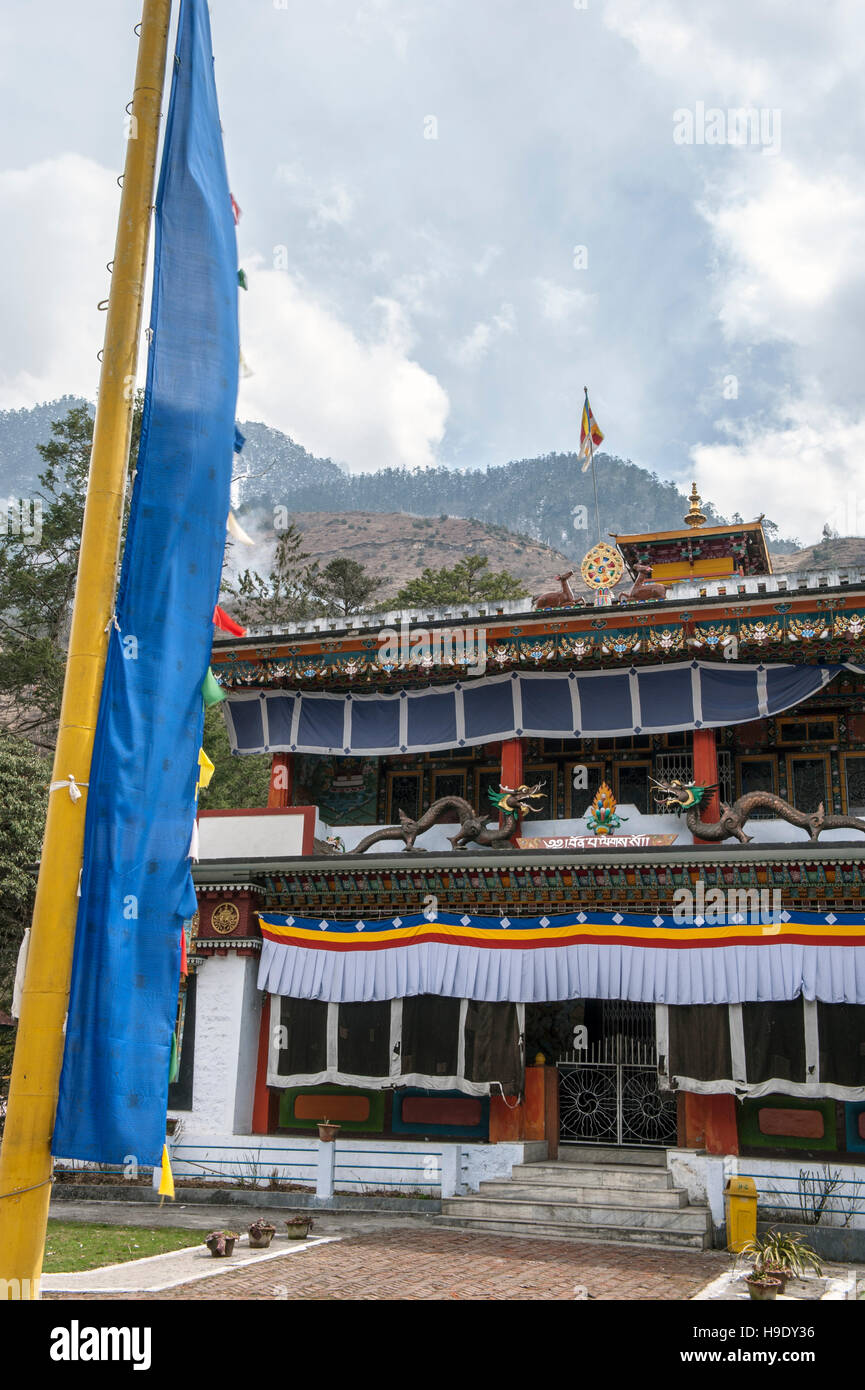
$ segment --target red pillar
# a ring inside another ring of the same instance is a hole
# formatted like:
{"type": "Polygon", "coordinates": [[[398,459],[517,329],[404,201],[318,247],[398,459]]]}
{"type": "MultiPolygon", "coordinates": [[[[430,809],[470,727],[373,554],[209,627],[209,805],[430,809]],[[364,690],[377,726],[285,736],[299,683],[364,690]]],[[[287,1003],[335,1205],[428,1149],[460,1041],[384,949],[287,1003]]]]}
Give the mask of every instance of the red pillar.
{"type": "Polygon", "coordinates": [[[253,1103],[252,1134],[266,1134],[270,1133],[271,1099],[267,1084],[267,1070],[269,1043],[270,1005],[270,995],[265,995],[262,1005],[253,1103]]]}
{"type": "MultiPolygon", "coordinates": [[[[720,800],[717,788],[719,781],[716,734],[715,729],[694,729],[693,734],[693,780],[696,784],[716,788],[704,798],[700,808],[700,819],[706,821],[717,821],[720,817],[720,800]]],[[[711,843],[695,836],[695,843],[711,843]]]]}
{"type": "MultiPolygon", "coordinates": [[[[524,783],[524,747],[523,740],[518,737],[501,742],[501,785],[515,789],[524,783]]],[[[518,822],[514,838],[520,833],[520,826],[518,822]]],[[[499,822],[502,823],[503,818],[500,814],[499,822]]]]}
{"type": "Polygon", "coordinates": [[[737,1123],[736,1100],[732,1094],[701,1094],[685,1092],[681,1094],[684,1100],[684,1147],[700,1149],[712,1154],[739,1154],[737,1123]]]}
{"type": "Polygon", "coordinates": [[[293,759],[291,753],[273,753],[272,760],[268,800],[268,808],[291,806],[293,789],[293,759]]]}

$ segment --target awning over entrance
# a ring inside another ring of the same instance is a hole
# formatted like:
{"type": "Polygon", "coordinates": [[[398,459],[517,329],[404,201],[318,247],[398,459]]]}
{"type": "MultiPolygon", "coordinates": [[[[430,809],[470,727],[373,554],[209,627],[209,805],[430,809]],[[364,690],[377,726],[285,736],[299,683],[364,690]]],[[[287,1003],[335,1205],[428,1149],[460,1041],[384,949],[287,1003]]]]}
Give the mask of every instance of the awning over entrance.
{"type": "Polygon", "coordinates": [[[865,915],[814,913],[785,910],[766,923],[740,916],[716,924],[680,925],[671,917],[595,912],[536,918],[484,917],[443,913],[377,921],[331,921],[261,914],[262,950],[258,983],[261,990],[297,999],[356,1002],[429,995],[482,1001],[541,1002],[574,998],[617,999],[664,1004],[716,1004],[792,1000],[801,995],[828,1003],[865,1004],[865,915]]]}
{"type": "Polygon", "coordinates": [[[389,755],[450,749],[523,736],[538,738],[597,738],[726,726],[770,716],[799,704],[829,683],[842,666],[692,662],[595,672],[515,672],[426,689],[384,694],[248,691],[229,694],[224,708],[233,751],[244,754],[282,751],[352,755],[389,755]]]}

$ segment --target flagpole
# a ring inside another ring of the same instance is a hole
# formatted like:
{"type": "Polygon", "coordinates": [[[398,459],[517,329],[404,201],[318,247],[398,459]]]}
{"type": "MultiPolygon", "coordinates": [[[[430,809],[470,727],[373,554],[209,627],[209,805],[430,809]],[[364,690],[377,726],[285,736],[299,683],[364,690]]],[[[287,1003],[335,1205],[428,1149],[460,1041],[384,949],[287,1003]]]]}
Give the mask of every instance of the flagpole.
{"type": "Polygon", "coordinates": [[[598,498],[595,472],[594,465],[594,457],[592,437],[592,427],[589,413],[587,387],[584,387],[585,399],[585,404],[588,426],[588,439],[590,451],[590,459],[596,514],[596,522],[597,528],[598,544],[601,544],[601,533],[598,498]]]}
{"type": "Polygon", "coordinates": [[[73,801],[69,779],[86,789],[102,684],[113,603],[134,404],[134,391],[171,8],[171,0],[143,0],[140,36],[109,299],[77,580],[57,741],[49,800],[0,1163],[0,1297],[38,1299],[52,1179],[51,1141],[62,1062],[84,836],[86,792],[73,801]]]}

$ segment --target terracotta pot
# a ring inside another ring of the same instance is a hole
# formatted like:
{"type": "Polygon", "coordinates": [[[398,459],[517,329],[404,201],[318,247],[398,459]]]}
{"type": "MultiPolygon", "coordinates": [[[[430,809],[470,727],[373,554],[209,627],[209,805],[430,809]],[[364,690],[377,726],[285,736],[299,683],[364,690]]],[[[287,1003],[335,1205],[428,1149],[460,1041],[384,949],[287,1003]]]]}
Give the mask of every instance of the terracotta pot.
{"type": "Polygon", "coordinates": [[[746,1279],[751,1299],[760,1301],[775,1300],[781,1289],[781,1280],[775,1276],[748,1276],[746,1279]]]}
{"type": "Polygon", "coordinates": [[[318,1127],[319,1138],[325,1142],[331,1142],[335,1141],[341,1127],[339,1124],[319,1124],[318,1127]]]}
{"type": "Polygon", "coordinates": [[[206,1243],[213,1257],[232,1256],[236,1237],[226,1237],[224,1240],[224,1249],[219,1251],[217,1239],[209,1238],[206,1243]]]}

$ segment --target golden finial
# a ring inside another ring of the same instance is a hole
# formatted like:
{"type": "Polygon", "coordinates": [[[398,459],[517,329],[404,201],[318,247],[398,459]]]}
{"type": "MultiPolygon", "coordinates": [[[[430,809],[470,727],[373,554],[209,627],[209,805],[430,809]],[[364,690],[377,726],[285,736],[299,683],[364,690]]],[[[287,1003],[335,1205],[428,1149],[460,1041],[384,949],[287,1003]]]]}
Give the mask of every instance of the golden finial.
{"type": "Polygon", "coordinates": [[[701,499],[697,491],[696,482],[693,482],[689,500],[690,504],[688,513],[684,518],[686,525],[696,528],[705,525],[707,520],[706,516],[701,512],[700,507],[701,499]]]}

